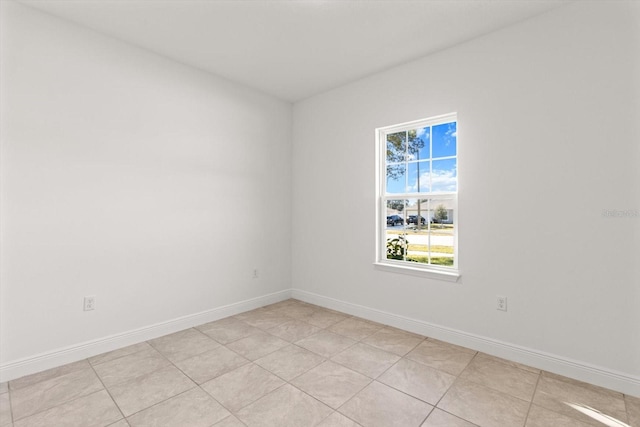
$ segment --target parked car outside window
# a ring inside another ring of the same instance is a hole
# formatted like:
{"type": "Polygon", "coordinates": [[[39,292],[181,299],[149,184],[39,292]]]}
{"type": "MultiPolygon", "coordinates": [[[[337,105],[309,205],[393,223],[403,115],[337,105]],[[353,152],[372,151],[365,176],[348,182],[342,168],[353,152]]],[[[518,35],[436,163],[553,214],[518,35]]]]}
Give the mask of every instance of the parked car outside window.
{"type": "MultiPolygon", "coordinates": [[[[417,215],[409,215],[407,220],[407,224],[416,224],[417,226],[417,215]]],[[[420,222],[423,226],[424,225],[426,224],[426,220],[424,217],[420,216],[420,222]]]]}
{"type": "Polygon", "coordinates": [[[401,216],[397,215],[389,215],[391,216],[387,216],[387,225],[390,226],[400,225],[404,225],[404,220],[401,216]]]}

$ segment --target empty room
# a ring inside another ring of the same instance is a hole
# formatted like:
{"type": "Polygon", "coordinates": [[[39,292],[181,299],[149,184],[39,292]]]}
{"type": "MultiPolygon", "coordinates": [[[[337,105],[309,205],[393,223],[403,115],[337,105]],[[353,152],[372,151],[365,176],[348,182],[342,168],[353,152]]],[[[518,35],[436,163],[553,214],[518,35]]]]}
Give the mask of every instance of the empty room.
{"type": "Polygon", "coordinates": [[[640,427],[640,1],[590,0],[422,0],[0,0],[0,426],[342,427],[640,427]]]}

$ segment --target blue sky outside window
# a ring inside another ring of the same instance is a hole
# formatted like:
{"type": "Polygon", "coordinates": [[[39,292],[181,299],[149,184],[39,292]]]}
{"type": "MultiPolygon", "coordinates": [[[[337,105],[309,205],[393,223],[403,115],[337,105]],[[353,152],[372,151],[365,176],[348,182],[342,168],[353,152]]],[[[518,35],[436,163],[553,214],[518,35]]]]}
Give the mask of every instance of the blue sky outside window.
{"type": "Polygon", "coordinates": [[[452,122],[439,125],[433,126],[432,130],[433,134],[432,148],[433,152],[431,157],[435,158],[440,157],[456,156],[456,143],[457,131],[456,122],[452,122]]]}

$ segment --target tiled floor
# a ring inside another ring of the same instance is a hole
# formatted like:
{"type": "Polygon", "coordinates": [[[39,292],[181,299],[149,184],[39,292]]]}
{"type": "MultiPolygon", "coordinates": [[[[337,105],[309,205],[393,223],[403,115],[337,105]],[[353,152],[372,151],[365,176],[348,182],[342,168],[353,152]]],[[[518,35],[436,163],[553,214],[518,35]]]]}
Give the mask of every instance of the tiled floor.
{"type": "Polygon", "coordinates": [[[174,427],[293,426],[344,426],[459,427],[480,426],[533,427],[640,426],[640,399],[552,374],[470,350],[294,300],[293,299],[16,380],[0,385],[0,427],[63,426],[169,426],[174,427]]]}

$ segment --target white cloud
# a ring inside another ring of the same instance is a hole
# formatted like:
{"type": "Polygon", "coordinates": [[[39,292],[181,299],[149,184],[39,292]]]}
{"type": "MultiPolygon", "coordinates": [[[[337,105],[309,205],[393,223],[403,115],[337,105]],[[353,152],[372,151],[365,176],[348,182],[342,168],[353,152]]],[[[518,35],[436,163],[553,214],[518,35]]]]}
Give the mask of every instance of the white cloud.
{"type": "Polygon", "coordinates": [[[455,191],[457,181],[456,172],[455,168],[450,170],[434,170],[431,178],[432,184],[432,191],[455,191]]]}
{"type": "MultiPolygon", "coordinates": [[[[432,186],[431,191],[455,191],[457,182],[457,172],[456,167],[452,169],[444,170],[433,170],[433,173],[426,172],[420,175],[420,190],[425,192],[429,187],[429,179],[431,176],[431,184],[432,186]]],[[[418,183],[416,182],[409,186],[409,192],[418,192],[418,183]]]]}
{"type": "Polygon", "coordinates": [[[427,128],[416,129],[416,135],[418,138],[422,138],[429,139],[429,135],[427,131],[429,129],[427,128]]]}

